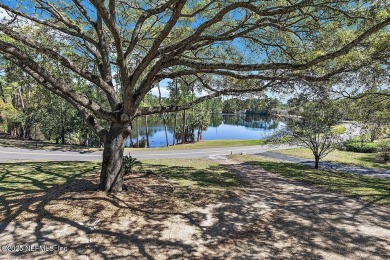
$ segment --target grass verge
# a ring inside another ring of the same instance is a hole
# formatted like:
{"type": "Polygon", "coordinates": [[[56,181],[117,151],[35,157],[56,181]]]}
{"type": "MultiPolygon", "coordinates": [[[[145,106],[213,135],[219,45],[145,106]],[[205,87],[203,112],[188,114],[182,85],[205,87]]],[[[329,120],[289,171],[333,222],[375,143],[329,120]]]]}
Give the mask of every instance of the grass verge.
{"type": "Polygon", "coordinates": [[[185,144],[181,144],[173,146],[166,147],[148,148],[125,148],[125,152],[148,150],[149,151],[175,150],[184,150],[199,149],[214,148],[233,147],[246,146],[261,145],[265,143],[261,140],[207,140],[205,141],[185,144]]]}
{"type": "Polygon", "coordinates": [[[251,165],[258,166],[270,172],[279,174],[290,179],[301,181],[315,185],[328,190],[334,191],[363,200],[373,202],[380,204],[390,205],[390,179],[359,175],[355,174],[338,172],[326,170],[316,170],[308,166],[298,164],[290,163],[258,156],[246,155],[248,156],[235,155],[231,155],[230,158],[239,161],[247,163],[251,165]]]}
{"type": "MultiPolygon", "coordinates": [[[[324,158],[323,161],[352,165],[368,168],[377,168],[390,169],[390,164],[383,163],[378,159],[380,154],[376,153],[360,153],[344,151],[334,150],[324,158]]],[[[313,159],[313,154],[309,149],[305,148],[292,148],[294,149],[289,149],[273,151],[275,153],[284,154],[290,156],[303,158],[308,159],[313,159]]]]}
{"type": "MultiPolygon", "coordinates": [[[[125,148],[125,153],[133,151],[153,151],[176,150],[205,149],[208,148],[234,147],[260,145],[265,143],[260,140],[206,140],[208,141],[194,142],[196,143],[183,144],[172,146],[167,147],[147,148],[125,148]]],[[[86,152],[102,151],[104,148],[90,148],[82,146],[74,145],[66,145],[56,144],[48,142],[42,141],[37,141],[8,139],[4,139],[0,138],[0,146],[4,147],[23,148],[28,149],[51,150],[86,152]]]]}

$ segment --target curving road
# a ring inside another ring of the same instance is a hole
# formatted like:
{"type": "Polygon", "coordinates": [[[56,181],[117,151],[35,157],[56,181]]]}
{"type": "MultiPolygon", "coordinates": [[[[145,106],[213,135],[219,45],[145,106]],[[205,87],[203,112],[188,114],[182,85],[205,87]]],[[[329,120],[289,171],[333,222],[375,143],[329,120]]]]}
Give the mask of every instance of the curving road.
{"type": "MultiPolygon", "coordinates": [[[[209,158],[214,159],[214,157],[222,156],[230,154],[240,154],[238,153],[254,154],[263,153],[269,151],[296,147],[297,146],[285,145],[258,145],[254,146],[229,147],[219,148],[196,149],[188,150],[171,150],[163,151],[165,150],[154,151],[152,147],[149,151],[136,151],[131,153],[131,155],[139,159],[152,159],[175,158],[209,158]]],[[[102,152],[79,152],[63,151],[41,150],[37,150],[16,148],[2,147],[0,145],[0,162],[17,161],[79,161],[102,161],[102,152]]],[[[349,123],[344,124],[346,128],[346,132],[342,135],[342,139],[348,139],[359,134],[360,132],[360,126],[349,123]]]]}
{"type": "MultiPolygon", "coordinates": [[[[132,152],[131,155],[139,159],[152,159],[175,158],[206,158],[222,156],[224,155],[244,153],[248,154],[252,154],[292,147],[288,145],[280,145],[276,146],[268,145],[257,145],[255,146],[227,147],[221,148],[196,149],[188,150],[172,150],[162,151],[164,150],[154,151],[151,149],[147,151],[140,151],[132,152]]],[[[0,145],[0,162],[21,161],[98,161],[102,161],[102,152],[78,152],[62,151],[38,150],[2,147],[0,145]]]]}

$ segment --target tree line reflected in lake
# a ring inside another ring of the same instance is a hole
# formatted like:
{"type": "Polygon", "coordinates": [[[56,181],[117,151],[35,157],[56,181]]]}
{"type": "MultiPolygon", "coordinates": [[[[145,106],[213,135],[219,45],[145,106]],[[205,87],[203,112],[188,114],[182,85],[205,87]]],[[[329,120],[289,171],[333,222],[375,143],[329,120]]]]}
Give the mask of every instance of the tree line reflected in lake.
{"type": "MultiPolygon", "coordinates": [[[[250,114],[211,114],[209,127],[202,132],[202,140],[239,140],[264,139],[268,137],[278,130],[286,126],[286,123],[280,119],[250,114]]],[[[151,117],[148,121],[148,138],[146,138],[146,128],[144,120],[139,120],[138,125],[133,125],[132,143],[135,144],[137,141],[136,134],[138,128],[139,135],[137,140],[148,139],[149,143],[149,147],[157,147],[166,146],[166,142],[165,129],[162,118],[158,117],[151,117]]],[[[174,126],[174,120],[170,117],[167,124],[168,139],[170,146],[173,142],[174,126]]],[[[126,146],[131,146],[130,138],[126,142],[126,146]]],[[[194,134],[196,137],[198,130],[194,129],[194,134]]]]}

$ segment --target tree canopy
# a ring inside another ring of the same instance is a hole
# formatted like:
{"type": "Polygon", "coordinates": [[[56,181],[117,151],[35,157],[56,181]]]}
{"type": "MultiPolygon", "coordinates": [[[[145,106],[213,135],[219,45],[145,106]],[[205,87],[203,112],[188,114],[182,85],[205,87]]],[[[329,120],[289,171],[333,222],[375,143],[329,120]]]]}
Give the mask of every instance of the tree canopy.
{"type": "MultiPolygon", "coordinates": [[[[290,86],[326,80],[338,74],[354,71],[376,62],[382,62],[388,58],[389,35],[386,29],[390,22],[389,3],[385,1],[297,0],[247,1],[221,0],[168,0],[162,1],[138,0],[134,1],[122,0],[72,0],[66,1],[18,0],[7,3],[0,3],[4,16],[0,24],[0,51],[3,58],[9,60],[51,92],[65,99],[83,115],[88,123],[106,142],[103,163],[102,175],[109,170],[114,176],[111,181],[116,180],[121,167],[110,165],[109,161],[122,162],[123,147],[119,145],[128,134],[131,121],[139,116],[187,109],[193,105],[220,95],[258,91],[268,88],[284,90],[290,86]],[[195,83],[197,88],[204,88],[209,94],[180,105],[154,106],[144,107],[143,98],[160,80],[177,78],[195,83]],[[89,88],[79,88],[80,82],[89,88]]],[[[110,182],[105,190],[113,190],[110,182]]]]}

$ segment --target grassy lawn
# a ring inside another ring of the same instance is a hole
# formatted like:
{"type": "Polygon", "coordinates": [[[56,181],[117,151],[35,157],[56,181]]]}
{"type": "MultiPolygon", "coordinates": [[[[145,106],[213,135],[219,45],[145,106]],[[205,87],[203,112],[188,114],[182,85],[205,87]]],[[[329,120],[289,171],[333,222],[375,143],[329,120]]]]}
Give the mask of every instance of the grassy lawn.
{"type": "Polygon", "coordinates": [[[325,189],[338,192],[363,200],[383,204],[390,205],[390,179],[372,177],[340,172],[336,172],[325,170],[316,170],[308,166],[290,163],[258,156],[246,155],[248,156],[235,155],[231,155],[230,158],[239,161],[248,163],[252,165],[258,166],[268,171],[279,174],[290,179],[301,181],[315,185],[325,189]]]}
{"type": "Polygon", "coordinates": [[[238,180],[235,174],[230,172],[223,166],[208,160],[192,159],[161,159],[159,160],[147,160],[143,161],[143,170],[150,170],[175,181],[179,186],[188,186],[213,189],[226,189],[239,186],[238,180]]]}
{"type": "Polygon", "coordinates": [[[338,124],[340,125],[333,126],[332,129],[334,133],[340,134],[345,133],[346,129],[345,125],[343,124],[338,124]]]}
{"type": "Polygon", "coordinates": [[[207,141],[203,141],[194,143],[183,144],[172,146],[167,147],[149,148],[125,148],[125,152],[128,151],[136,151],[147,150],[151,151],[174,150],[182,150],[197,149],[214,148],[231,147],[248,146],[259,145],[264,144],[264,142],[260,140],[205,140],[207,141]]]}
{"type": "Polygon", "coordinates": [[[224,198],[236,196],[234,189],[239,186],[239,182],[235,174],[229,171],[223,166],[207,160],[199,160],[165,159],[157,160],[143,161],[143,167],[134,174],[125,175],[125,183],[128,190],[122,193],[110,195],[97,190],[99,179],[100,163],[88,162],[34,162],[12,163],[0,163],[0,220],[6,221],[15,219],[24,220],[34,219],[38,215],[45,215],[49,213],[53,215],[65,217],[70,214],[74,220],[86,220],[97,215],[103,218],[120,213],[126,215],[137,206],[152,211],[174,211],[180,209],[186,209],[196,206],[200,206],[219,201],[224,198]],[[119,202],[128,205],[132,205],[133,209],[122,205],[117,206],[119,202]],[[154,174],[145,174],[146,170],[151,170],[154,174]]]}
{"type": "Polygon", "coordinates": [[[61,185],[67,183],[96,174],[100,170],[100,164],[92,162],[72,162],[32,162],[10,163],[0,163],[0,179],[1,183],[0,188],[0,197],[4,198],[11,197],[15,197],[21,195],[38,193],[43,192],[57,185],[61,185]]]}
{"type": "MultiPolygon", "coordinates": [[[[335,150],[326,156],[323,161],[346,164],[354,165],[362,167],[371,168],[379,168],[390,169],[390,164],[385,164],[378,161],[378,157],[379,157],[377,153],[359,153],[343,151],[335,150]]],[[[294,149],[278,150],[273,152],[281,154],[297,157],[309,159],[313,159],[312,153],[309,149],[305,148],[292,148],[294,149]]]]}
{"type": "MultiPolygon", "coordinates": [[[[265,143],[260,140],[208,140],[199,142],[180,145],[171,146],[167,147],[149,148],[125,148],[125,153],[133,151],[146,151],[144,150],[153,151],[176,150],[197,149],[213,148],[246,146],[260,145],[265,143]]],[[[7,147],[13,147],[29,149],[51,150],[72,151],[92,152],[95,151],[103,150],[103,148],[88,148],[83,146],[73,145],[64,145],[41,141],[37,142],[28,140],[26,140],[0,139],[0,146],[7,147]]]]}
{"type": "Polygon", "coordinates": [[[103,150],[102,148],[89,148],[84,146],[76,145],[72,145],[64,144],[66,145],[52,143],[47,141],[42,141],[22,140],[0,138],[0,146],[5,147],[20,148],[37,150],[41,150],[64,151],[71,151],[88,152],[92,152],[96,151],[103,150]]]}

